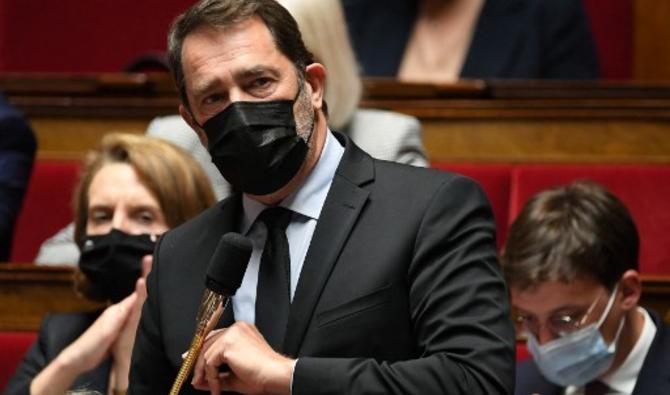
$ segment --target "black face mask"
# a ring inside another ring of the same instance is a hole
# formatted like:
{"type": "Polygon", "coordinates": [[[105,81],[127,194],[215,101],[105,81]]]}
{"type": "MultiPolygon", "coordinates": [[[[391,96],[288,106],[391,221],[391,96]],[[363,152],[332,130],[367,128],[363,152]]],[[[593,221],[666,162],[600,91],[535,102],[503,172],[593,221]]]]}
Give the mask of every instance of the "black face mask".
{"type": "Polygon", "coordinates": [[[285,100],[258,102],[235,102],[203,124],[203,128],[208,136],[210,153],[212,157],[212,161],[227,181],[236,189],[249,194],[262,195],[273,193],[287,184],[297,173],[304,161],[308,150],[307,143],[297,133],[293,110],[294,104],[300,94],[300,90],[295,100],[285,100]]]}
{"type": "Polygon", "coordinates": [[[156,243],[147,234],[139,235],[131,235],[113,228],[110,233],[98,236],[88,236],[84,240],[79,261],[79,267],[91,283],[92,295],[95,299],[110,300],[115,304],[134,292],[136,281],[141,275],[142,270],[141,261],[144,256],[152,254],[156,243]]]}

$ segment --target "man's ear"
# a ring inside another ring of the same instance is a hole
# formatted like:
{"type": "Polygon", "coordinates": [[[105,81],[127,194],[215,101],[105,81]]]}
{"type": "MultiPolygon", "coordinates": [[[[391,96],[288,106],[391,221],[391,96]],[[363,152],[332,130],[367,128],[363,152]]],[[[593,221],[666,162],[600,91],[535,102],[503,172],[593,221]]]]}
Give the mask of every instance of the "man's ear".
{"type": "Polygon", "coordinates": [[[623,275],[620,281],[620,288],[622,295],[621,308],[627,311],[633,309],[638,305],[642,289],[640,276],[638,272],[634,270],[627,270],[623,275]]]}
{"type": "Polygon", "coordinates": [[[207,136],[205,132],[195,120],[190,110],[186,108],[183,104],[179,104],[179,112],[182,117],[188,124],[196,133],[202,144],[206,148],[208,148],[208,141],[207,136]]]}
{"type": "Polygon", "coordinates": [[[326,73],[325,67],[319,63],[312,63],[305,68],[305,81],[310,86],[311,90],[310,94],[311,102],[314,108],[321,110],[323,106],[323,99],[325,91],[326,73]]]}

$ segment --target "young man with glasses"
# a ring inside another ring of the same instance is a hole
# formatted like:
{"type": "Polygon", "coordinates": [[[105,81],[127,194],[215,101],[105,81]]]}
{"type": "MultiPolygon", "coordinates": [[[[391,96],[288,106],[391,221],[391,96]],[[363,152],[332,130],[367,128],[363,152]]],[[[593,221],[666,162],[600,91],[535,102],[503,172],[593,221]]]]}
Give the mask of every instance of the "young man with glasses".
{"type": "Polygon", "coordinates": [[[654,313],[637,305],[642,291],[638,265],[639,238],[636,227],[627,209],[615,196],[595,183],[580,181],[568,186],[541,192],[528,202],[513,224],[502,257],[502,263],[509,286],[518,329],[527,336],[529,349],[534,359],[522,363],[517,370],[516,394],[565,394],[569,395],[622,394],[670,394],[670,331],[654,313]]]}

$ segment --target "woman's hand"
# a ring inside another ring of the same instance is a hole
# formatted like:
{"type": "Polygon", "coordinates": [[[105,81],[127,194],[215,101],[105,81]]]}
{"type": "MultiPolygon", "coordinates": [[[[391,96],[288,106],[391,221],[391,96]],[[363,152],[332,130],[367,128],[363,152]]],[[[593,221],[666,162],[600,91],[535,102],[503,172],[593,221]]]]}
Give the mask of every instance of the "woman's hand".
{"type": "Polygon", "coordinates": [[[136,286],[134,294],[137,296],[126,321],[111,348],[111,352],[113,360],[112,371],[112,381],[109,387],[117,390],[126,390],[128,387],[128,380],[132,351],[144,301],[146,300],[147,294],[145,279],[151,269],[152,259],[152,255],[146,255],[142,261],[142,277],[137,280],[136,286]]]}
{"type": "Polygon", "coordinates": [[[54,360],[33,379],[30,390],[32,395],[56,394],[61,395],[69,389],[79,375],[97,367],[109,354],[113,356],[112,372],[110,388],[125,390],[128,386],[128,377],[131,353],[143,303],[146,298],[146,291],[145,278],[151,267],[152,258],[149,254],[143,258],[142,264],[143,272],[142,277],[137,281],[135,291],[123,300],[106,308],[97,320],[76,340],[62,351],[54,360]]]}
{"type": "Polygon", "coordinates": [[[138,299],[138,295],[134,292],[119,303],[109,306],[98,318],[80,337],[67,347],[44,369],[31,382],[31,395],[46,394],[62,394],[66,392],[79,375],[98,366],[109,354],[112,345],[119,335],[121,329],[128,320],[138,299]]]}

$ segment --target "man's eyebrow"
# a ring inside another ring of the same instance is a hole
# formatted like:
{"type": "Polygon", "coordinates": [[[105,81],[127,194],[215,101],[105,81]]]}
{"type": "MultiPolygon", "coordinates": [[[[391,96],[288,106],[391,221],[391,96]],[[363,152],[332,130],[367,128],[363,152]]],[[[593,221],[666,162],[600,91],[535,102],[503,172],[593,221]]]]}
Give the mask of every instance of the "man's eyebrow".
{"type": "Polygon", "coordinates": [[[582,310],[588,309],[588,306],[583,306],[576,304],[572,303],[570,304],[564,305],[554,309],[549,312],[549,316],[556,316],[554,315],[562,314],[568,312],[572,313],[573,312],[579,312],[582,310]]]}
{"type": "Polygon", "coordinates": [[[210,91],[215,89],[219,82],[217,78],[211,78],[206,80],[205,80],[195,84],[194,83],[193,92],[196,97],[203,95],[210,91]]]}
{"type": "Polygon", "coordinates": [[[247,68],[234,73],[235,80],[246,80],[261,76],[267,74],[269,74],[275,77],[279,77],[279,72],[276,68],[262,65],[258,65],[250,68],[247,68]]]}

